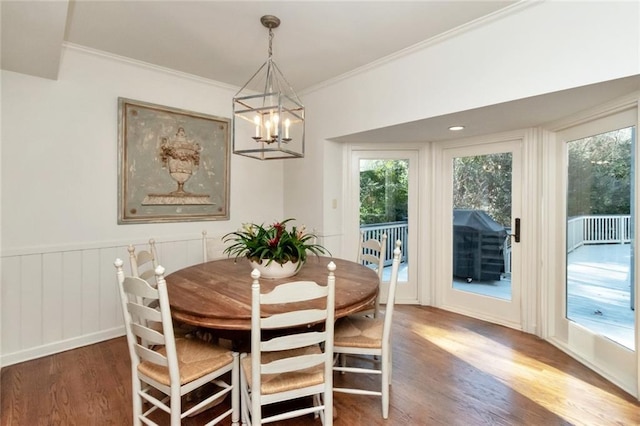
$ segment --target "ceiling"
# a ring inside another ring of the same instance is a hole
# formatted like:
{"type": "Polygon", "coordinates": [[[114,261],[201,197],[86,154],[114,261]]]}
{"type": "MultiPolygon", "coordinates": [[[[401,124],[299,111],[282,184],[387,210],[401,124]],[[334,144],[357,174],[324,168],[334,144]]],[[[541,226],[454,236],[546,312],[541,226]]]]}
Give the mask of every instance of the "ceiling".
{"type": "MultiPolygon", "coordinates": [[[[518,1],[451,1],[191,1],[99,1],[95,0],[17,1],[1,0],[1,69],[57,80],[63,45],[68,43],[179,71],[234,86],[242,86],[267,58],[268,32],[260,23],[260,16],[267,14],[277,15],[283,23],[274,31],[273,58],[291,85],[298,93],[351,72],[407,48],[415,47],[449,31],[479,21],[506,8],[517,6],[518,1]]],[[[540,97],[433,118],[344,137],[338,140],[369,141],[405,141],[453,139],[461,136],[445,130],[450,124],[463,123],[468,127],[461,134],[469,136],[526,127],[554,120],[590,105],[594,105],[640,88],[638,78],[551,94],[554,107],[549,109],[549,98],[540,97]]]]}
{"type": "Polygon", "coordinates": [[[454,113],[344,136],[334,139],[341,142],[396,142],[443,141],[484,135],[552,124],[557,121],[580,112],[594,108],[621,97],[640,90],[640,75],[636,75],[604,82],[498,104],[454,113]],[[460,132],[449,131],[449,127],[454,125],[464,125],[465,129],[460,132]]]}
{"type": "Polygon", "coordinates": [[[57,66],[51,70],[51,58],[60,56],[63,41],[234,85],[242,86],[266,59],[268,54],[268,31],[260,22],[260,16],[270,14],[279,17],[282,24],[274,30],[273,57],[296,92],[338,76],[514,4],[515,0],[485,1],[186,1],[97,1],[93,0],[49,1],[12,1],[2,0],[2,68],[55,79],[57,75],[57,66]],[[41,52],[44,47],[50,50],[49,55],[41,52]]]}

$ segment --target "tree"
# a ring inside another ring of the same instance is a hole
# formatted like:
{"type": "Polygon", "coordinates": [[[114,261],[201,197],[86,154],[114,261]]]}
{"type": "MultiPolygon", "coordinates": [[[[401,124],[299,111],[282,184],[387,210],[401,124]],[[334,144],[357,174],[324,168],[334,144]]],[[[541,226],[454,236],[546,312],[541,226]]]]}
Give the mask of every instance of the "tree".
{"type": "MultiPolygon", "coordinates": [[[[568,142],[568,161],[567,210],[568,216],[608,214],[630,214],[632,167],[631,161],[633,145],[631,127],[568,142]]],[[[510,226],[511,218],[511,155],[507,153],[454,158],[454,181],[453,198],[454,208],[460,208],[484,210],[497,222],[506,227],[510,226]]]]}
{"type": "Polygon", "coordinates": [[[616,214],[630,215],[632,166],[631,162],[633,145],[632,141],[631,128],[625,128],[569,142],[568,149],[567,216],[571,217],[583,215],[616,214]]]}
{"type": "Polygon", "coordinates": [[[511,227],[511,191],[512,157],[511,152],[478,156],[460,157],[453,159],[453,208],[458,209],[467,209],[482,210],[486,212],[497,222],[506,227],[511,227]]]}
{"type": "Polygon", "coordinates": [[[406,221],[408,216],[408,160],[361,160],[360,177],[360,225],[400,221],[406,221]]]}

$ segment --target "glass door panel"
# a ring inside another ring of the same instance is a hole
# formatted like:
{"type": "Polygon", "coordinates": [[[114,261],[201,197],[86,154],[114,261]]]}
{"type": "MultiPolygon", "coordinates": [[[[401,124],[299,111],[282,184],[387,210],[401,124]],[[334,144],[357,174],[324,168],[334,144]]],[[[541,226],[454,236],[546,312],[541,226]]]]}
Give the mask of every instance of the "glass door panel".
{"type": "Polygon", "coordinates": [[[453,272],[453,288],[464,291],[507,300],[512,300],[511,275],[511,242],[508,236],[511,232],[512,206],[511,198],[512,178],[512,153],[500,153],[453,158],[453,272]]]}
{"type": "Polygon", "coordinates": [[[635,195],[633,190],[634,172],[633,156],[634,150],[634,127],[628,127],[568,142],[567,197],[566,317],[597,334],[604,336],[630,349],[635,348],[635,314],[633,300],[633,255],[632,248],[634,244],[633,225],[635,195]]]}
{"type": "Polygon", "coordinates": [[[359,159],[360,181],[360,229],[364,234],[364,239],[375,239],[380,240],[383,234],[387,235],[386,245],[385,266],[383,274],[383,281],[389,281],[395,241],[401,240],[403,255],[400,268],[398,282],[408,282],[408,259],[406,251],[409,236],[408,227],[408,181],[409,161],[405,159],[359,159]]]}
{"type": "Polygon", "coordinates": [[[442,185],[442,227],[435,231],[441,235],[442,255],[437,255],[440,270],[437,274],[437,298],[439,307],[518,329],[522,328],[521,247],[520,239],[509,236],[517,233],[522,215],[522,138],[503,141],[478,143],[471,141],[453,146],[442,145],[443,177],[446,183],[442,185]]]}
{"type": "Polygon", "coordinates": [[[402,242],[402,256],[395,299],[400,303],[418,303],[417,275],[415,258],[417,251],[416,247],[417,187],[417,169],[418,159],[417,152],[413,150],[382,151],[368,150],[354,150],[352,154],[352,168],[353,186],[351,192],[354,203],[353,226],[357,228],[357,232],[348,232],[359,236],[364,231],[365,239],[374,238],[379,240],[383,233],[387,235],[386,256],[380,292],[382,300],[386,300],[394,247],[397,240],[402,242]]]}

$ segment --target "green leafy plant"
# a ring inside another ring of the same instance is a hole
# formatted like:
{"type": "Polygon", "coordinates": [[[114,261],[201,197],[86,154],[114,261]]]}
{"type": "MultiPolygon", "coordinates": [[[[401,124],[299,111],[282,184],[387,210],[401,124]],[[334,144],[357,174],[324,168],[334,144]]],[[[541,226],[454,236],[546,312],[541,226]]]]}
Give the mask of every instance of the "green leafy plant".
{"type": "Polygon", "coordinates": [[[308,251],[317,255],[330,254],[327,249],[320,245],[315,243],[317,236],[307,232],[304,226],[298,228],[292,225],[291,230],[287,230],[287,223],[296,219],[290,218],[267,226],[251,223],[243,224],[242,229],[235,232],[229,233],[222,237],[223,243],[233,243],[225,248],[224,252],[231,256],[240,257],[245,256],[254,262],[262,264],[266,259],[266,266],[274,262],[283,264],[289,261],[298,263],[298,270],[306,260],[308,251]]]}

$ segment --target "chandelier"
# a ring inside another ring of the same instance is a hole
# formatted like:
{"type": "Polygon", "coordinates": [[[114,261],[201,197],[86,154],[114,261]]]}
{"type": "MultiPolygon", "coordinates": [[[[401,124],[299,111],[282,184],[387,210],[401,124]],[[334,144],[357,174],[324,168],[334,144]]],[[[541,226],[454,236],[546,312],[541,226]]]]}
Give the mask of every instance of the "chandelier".
{"type": "Polygon", "coordinates": [[[272,58],[273,29],[280,25],[280,19],[272,15],[261,16],[261,24],[269,30],[268,58],[258,70],[233,98],[233,153],[262,160],[304,157],[304,107],[296,94],[272,58]]]}

